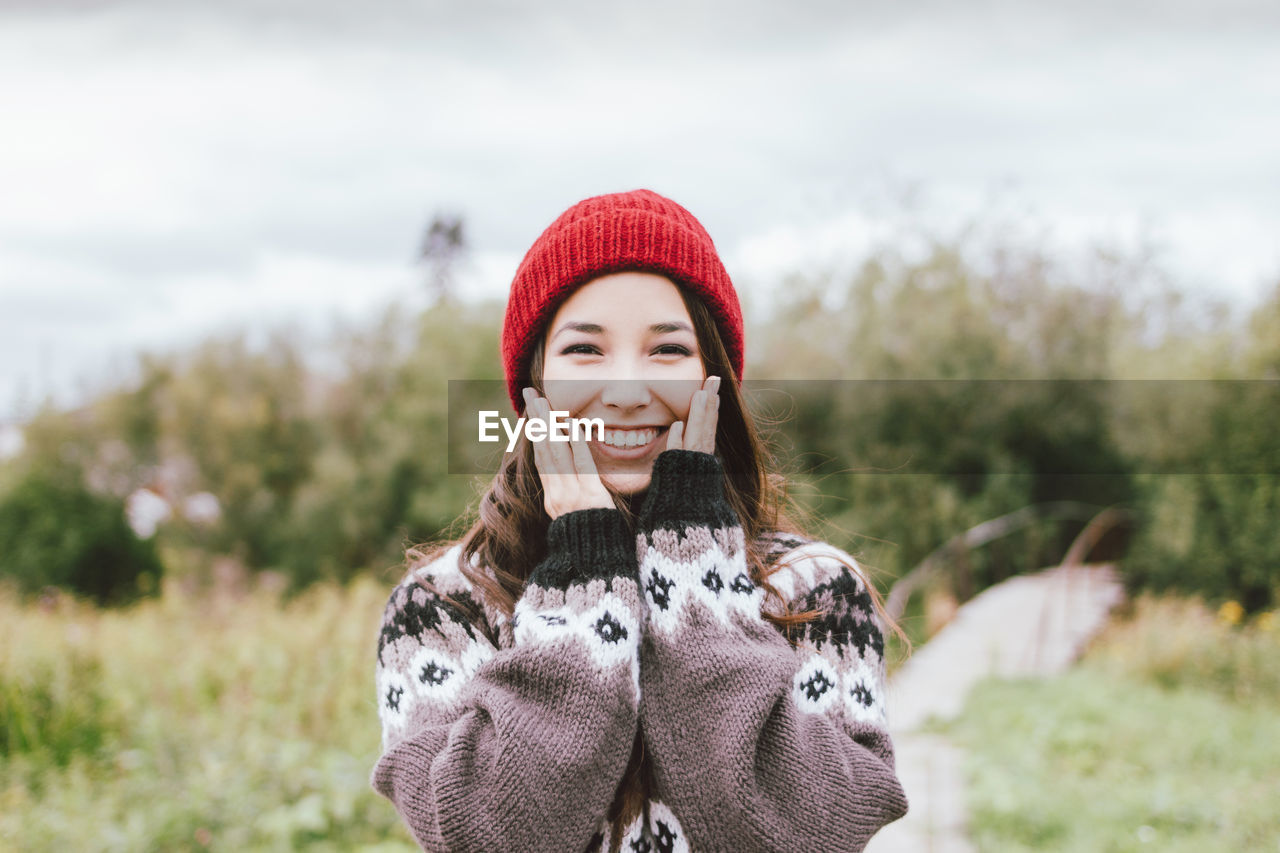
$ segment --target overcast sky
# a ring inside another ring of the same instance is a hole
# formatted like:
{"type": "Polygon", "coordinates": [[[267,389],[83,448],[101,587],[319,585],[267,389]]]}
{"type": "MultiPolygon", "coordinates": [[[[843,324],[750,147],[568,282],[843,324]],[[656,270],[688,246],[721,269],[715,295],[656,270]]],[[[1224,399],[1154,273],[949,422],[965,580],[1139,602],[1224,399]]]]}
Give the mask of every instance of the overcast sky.
{"type": "Polygon", "coordinates": [[[951,225],[972,218],[1029,216],[1055,246],[1156,246],[1161,261],[1189,286],[1251,305],[1280,274],[1280,4],[1270,1],[1127,3],[1101,0],[886,4],[835,2],[566,2],[517,3],[285,0],[0,1],[0,422],[18,416],[48,392],[70,401],[81,386],[121,375],[140,348],[173,349],[209,333],[290,323],[314,330],[367,317],[392,300],[421,301],[423,270],[412,265],[423,228],[437,210],[463,214],[473,251],[463,282],[469,291],[504,294],[522,252],[559,211],[587,195],[646,186],[674,197],[704,221],[742,288],[767,288],[784,272],[855,259],[905,216],[951,225]],[[908,212],[898,198],[915,192],[908,212]]]}

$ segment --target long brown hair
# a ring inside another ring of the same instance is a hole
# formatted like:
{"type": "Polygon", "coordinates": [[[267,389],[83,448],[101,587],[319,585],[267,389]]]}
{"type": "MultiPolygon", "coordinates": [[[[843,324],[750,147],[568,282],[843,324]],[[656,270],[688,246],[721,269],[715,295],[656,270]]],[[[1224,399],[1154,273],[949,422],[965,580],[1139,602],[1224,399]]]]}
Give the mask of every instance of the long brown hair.
{"type": "MultiPolygon", "coordinates": [[[[766,533],[807,537],[793,518],[798,514],[788,495],[785,477],[777,472],[775,461],[759,434],[742,395],[719,330],[707,306],[682,287],[680,293],[693,324],[707,375],[723,376],[715,446],[725,471],[726,497],[741,522],[746,549],[746,561],[753,581],[766,591],[762,617],[776,626],[793,645],[803,625],[823,614],[818,611],[792,611],[789,603],[768,579],[786,563],[771,561],[766,533]]],[[[412,565],[425,564],[456,543],[462,546],[459,569],[487,603],[510,617],[531,573],[547,554],[546,537],[550,519],[545,510],[531,443],[521,433],[514,451],[504,455],[500,468],[479,502],[478,517],[459,541],[412,549],[407,553],[412,565]]],[[[638,731],[631,758],[608,815],[613,827],[612,850],[617,851],[624,829],[640,814],[653,786],[651,769],[638,731]]],[[[533,387],[542,394],[544,341],[534,346],[530,370],[533,387]]],[[[902,634],[885,612],[877,589],[863,578],[883,625],[902,634]]],[[[615,503],[634,526],[637,498],[614,494],[615,503]]]]}

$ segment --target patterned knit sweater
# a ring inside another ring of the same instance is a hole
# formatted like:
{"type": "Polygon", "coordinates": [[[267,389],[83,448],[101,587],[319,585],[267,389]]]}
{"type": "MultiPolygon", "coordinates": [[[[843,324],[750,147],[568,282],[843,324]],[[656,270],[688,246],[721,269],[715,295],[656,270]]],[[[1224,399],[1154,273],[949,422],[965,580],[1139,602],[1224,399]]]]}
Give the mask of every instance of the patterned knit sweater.
{"type": "Polygon", "coordinates": [[[458,569],[459,547],[415,572],[462,607],[450,605],[409,577],[392,594],[385,615],[378,650],[377,685],[384,749],[371,776],[374,788],[393,802],[420,845],[431,851],[605,851],[619,849],[606,816],[628,764],[638,729],[653,772],[652,797],[619,842],[626,853],[689,851],[858,851],[879,828],[904,814],[908,804],[894,771],[894,752],[885,726],[883,640],[866,587],[849,556],[826,544],[771,537],[771,548],[783,563],[769,581],[798,608],[822,610],[794,647],[761,614],[765,596],[747,571],[742,527],[723,494],[723,470],[711,454],[676,449],[659,454],[635,534],[616,509],[586,509],[555,518],[548,531],[548,556],[531,574],[511,620],[478,601],[458,569]]]}

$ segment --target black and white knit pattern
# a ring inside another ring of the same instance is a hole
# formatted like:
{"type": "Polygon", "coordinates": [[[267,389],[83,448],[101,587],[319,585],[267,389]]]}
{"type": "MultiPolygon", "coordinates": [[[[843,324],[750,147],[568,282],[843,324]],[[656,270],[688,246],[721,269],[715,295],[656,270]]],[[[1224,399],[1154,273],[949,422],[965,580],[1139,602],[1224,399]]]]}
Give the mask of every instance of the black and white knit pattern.
{"type": "Polygon", "coordinates": [[[682,827],[672,811],[664,804],[655,800],[650,800],[646,807],[647,827],[652,846],[653,853],[691,853],[682,827]]]}
{"type": "MultiPolygon", "coordinates": [[[[620,853],[690,853],[691,849],[681,825],[671,809],[658,800],[649,799],[646,803],[642,812],[622,831],[619,849],[620,853]]],[[[590,849],[590,853],[607,853],[611,850],[610,835],[612,831],[611,823],[607,820],[602,823],[594,843],[590,849]]]]}
{"type": "Polygon", "coordinates": [[[429,568],[413,571],[392,594],[379,639],[377,685],[379,715],[382,723],[384,748],[405,730],[414,712],[423,704],[446,708],[456,702],[462,687],[484,663],[493,657],[495,649],[474,627],[462,612],[419,584],[417,580],[425,576],[439,592],[468,605],[473,602],[471,585],[457,569],[461,548],[454,547],[442,555],[429,568]]]}
{"type": "Polygon", "coordinates": [[[805,543],[780,559],[783,565],[768,580],[799,609],[821,610],[822,615],[805,627],[804,641],[799,645],[808,654],[793,680],[793,698],[798,708],[808,713],[838,712],[850,721],[884,726],[887,721],[883,634],[876,620],[873,602],[855,561],[847,554],[824,542],[805,543]]]}
{"type": "Polygon", "coordinates": [[[649,533],[640,559],[639,576],[647,607],[648,626],[668,633],[678,628],[687,617],[686,611],[697,603],[727,627],[733,617],[753,621],[758,620],[764,593],[751,579],[746,563],[740,528],[711,531],[706,528],[697,528],[686,534],[668,530],[659,530],[649,533]]]}
{"type": "Polygon", "coordinates": [[[595,579],[585,586],[573,585],[565,592],[549,590],[541,596],[527,595],[518,602],[513,619],[514,640],[517,645],[536,644],[552,644],[570,640],[587,649],[592,659],[602,671],[621,665],[629,666],[637,700],[639,696],[639,669],[637,653],[640,636],[640,626],[635,602],[625,600],[621,590],[606,591],[605,580],[595,579]]]}

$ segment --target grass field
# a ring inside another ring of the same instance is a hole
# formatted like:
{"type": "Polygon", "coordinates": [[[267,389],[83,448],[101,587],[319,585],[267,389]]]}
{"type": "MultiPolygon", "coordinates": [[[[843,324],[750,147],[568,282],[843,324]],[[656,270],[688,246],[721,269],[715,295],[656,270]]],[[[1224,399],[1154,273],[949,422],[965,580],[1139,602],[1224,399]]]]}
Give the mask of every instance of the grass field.
{"type": "Polygon", "coordinates": [[[388,586],[365,580],[347,589],[320,587],[283,606],[272,594],[190,596],[173,593],[126,610],[101,611],[64,600],[52,609],[0,598],[0,849],[29,851],[272,850],[416,850],[390,805],[371,790],[367,777],[378,754],[379,734],[372,678],[377,629],[388,586]]]}
{"type": "Polygon", "coordinates": [[[1107,851],[1280,851],[1280,639],[1271,616],[1240,629],[1193,601],[1143,599],[1129,618],[1116,622],[1094,646],[1082,665],[1060,678],[1039,682],[991,682],[977,689],[951,733],[969,752],[971,830],[980,851],[1107,851]]]}

